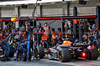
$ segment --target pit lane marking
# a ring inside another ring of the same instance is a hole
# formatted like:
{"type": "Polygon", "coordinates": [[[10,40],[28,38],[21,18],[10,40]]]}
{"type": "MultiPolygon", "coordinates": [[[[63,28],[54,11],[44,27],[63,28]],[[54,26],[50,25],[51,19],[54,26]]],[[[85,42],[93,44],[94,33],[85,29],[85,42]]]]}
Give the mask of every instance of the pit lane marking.
{"type": "Polygon", "coordinates": [[[50,62],[55,62],[53,61],[47,61],[50,62]]]}
{"type": "Polygon", "coordinates": [[[79,65],[74,65],[77,66],[81,66],[79,65]]]}

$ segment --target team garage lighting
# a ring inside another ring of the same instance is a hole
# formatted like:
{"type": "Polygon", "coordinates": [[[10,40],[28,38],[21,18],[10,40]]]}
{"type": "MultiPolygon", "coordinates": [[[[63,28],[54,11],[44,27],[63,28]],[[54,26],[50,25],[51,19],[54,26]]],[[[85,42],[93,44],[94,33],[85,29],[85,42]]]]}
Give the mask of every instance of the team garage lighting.
{"type": "Polygon", "coordinates": [[[72,16],[68,17],[69,16],[63,16],[61,17],[43,17],[31,18],[17,18],[5,19],[0,19],[0,22],[6,21],[10,21],[15,22],[13,21],[18,21],[21,20],[19,21],[24,20],[55,20],[68,19],[96,19],[98,17],[96,16],[75,16],[77,17],[72,16]]]}

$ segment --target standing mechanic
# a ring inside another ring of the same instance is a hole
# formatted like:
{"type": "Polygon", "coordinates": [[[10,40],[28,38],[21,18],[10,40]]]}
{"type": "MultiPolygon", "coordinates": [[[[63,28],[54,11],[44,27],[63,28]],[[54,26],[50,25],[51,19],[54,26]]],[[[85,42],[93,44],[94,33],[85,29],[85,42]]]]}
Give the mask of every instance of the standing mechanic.
{"type": "Polygon", "coordinates": [[[41,23],[37,23],[37,28],[34,28],[34,34],[37,34],[37,45],[41,44],[40,43],[41,37],[43,36],[44,30],[42,26],[41,28],[41,23]]]}
{"type": "Polygon", "coordinates": [[[7,25],[5,25],[5,29],[3,30],[4,36],[6,39],[7,37],[10,33],[10,27],[9,30],[7,25]]]}
{"type": "Polygon", "coordinates": [[[50,33],[51,34],[50,30],[50,26],[46,23],[48,22],[45,22],[43,27],[45,31],[44,30],[44,35],[48,36],[47,37],[47,40],[43,42],[46,44],[47,44],[47,48],[49,48],[50,40],[51,42],[50,35],[51,37],[50,33]]]}

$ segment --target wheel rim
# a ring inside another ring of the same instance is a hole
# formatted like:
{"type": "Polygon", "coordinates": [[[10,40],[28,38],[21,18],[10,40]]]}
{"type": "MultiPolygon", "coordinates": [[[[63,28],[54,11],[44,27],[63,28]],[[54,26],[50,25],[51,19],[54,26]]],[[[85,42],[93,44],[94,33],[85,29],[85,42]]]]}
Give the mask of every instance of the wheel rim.
{"type": "Polygon", "coordinates": [[[58,56],[60,61],[62,61],[62,52],[60,50],[58,56]]]}

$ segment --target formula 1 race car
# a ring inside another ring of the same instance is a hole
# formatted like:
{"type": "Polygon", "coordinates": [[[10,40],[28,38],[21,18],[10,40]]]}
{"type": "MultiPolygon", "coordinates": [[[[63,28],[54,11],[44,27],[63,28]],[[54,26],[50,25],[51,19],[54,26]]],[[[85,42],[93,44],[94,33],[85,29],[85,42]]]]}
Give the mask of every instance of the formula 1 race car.
{"type": "Polygon", "coordinates": [[[91,42],[82,42],[84,43],[80,42],[73,43],[69,41],[65,41],[65,44],[60,45],[52,47],[53,48],[49,48],[49,52],[48,53],[49,59],[53,59],[60,60],[62,62],[68,62],[72,59],[78,59],[78,57],[81,57],[92,60],[97,60],[98,56],[98,49],[93,45],[91,45],[91,42]]]}

